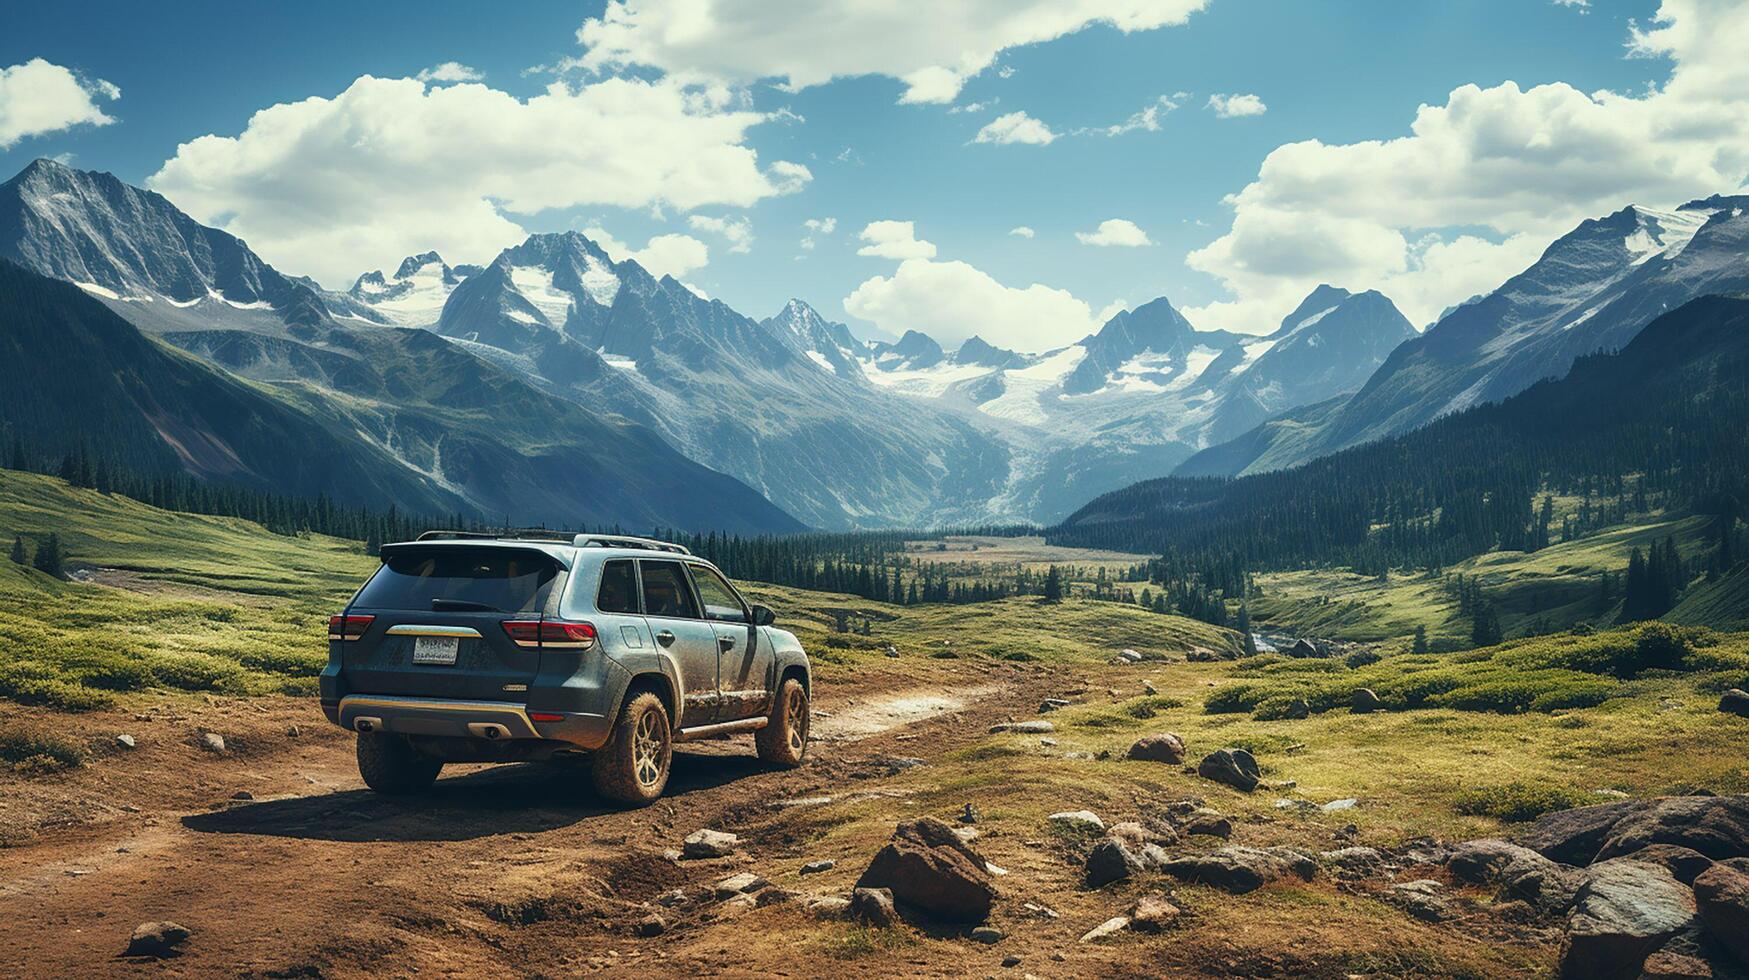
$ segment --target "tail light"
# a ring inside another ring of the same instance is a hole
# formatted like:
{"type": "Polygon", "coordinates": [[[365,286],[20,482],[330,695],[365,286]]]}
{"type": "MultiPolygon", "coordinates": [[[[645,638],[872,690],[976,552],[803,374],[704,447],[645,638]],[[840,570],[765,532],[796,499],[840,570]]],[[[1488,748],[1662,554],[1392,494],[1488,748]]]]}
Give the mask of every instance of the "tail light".
{"type": "Polygon", "coordinates": [[[527,648],[588,650],[595,644],[597,637],[596,629],[590,623],[575,623],[547,620],[507,620],[501,624],[507,635],[517,646],[527,648]]]}
{"type": "Polygon", "coordinates": [[[334,615],[329,618],[329,640],[334,641],[355,641],[363,637],[376,617],[369,615],[334,615]]]}

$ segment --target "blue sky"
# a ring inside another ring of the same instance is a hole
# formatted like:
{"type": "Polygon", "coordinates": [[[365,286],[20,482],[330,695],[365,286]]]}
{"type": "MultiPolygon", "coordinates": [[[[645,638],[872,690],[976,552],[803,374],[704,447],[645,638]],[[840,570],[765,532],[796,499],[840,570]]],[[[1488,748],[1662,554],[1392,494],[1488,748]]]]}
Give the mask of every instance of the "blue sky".
{"type": "Polygon", "coordinates": [[[1662,206],[1742,184],[1741,135],[1673,134],[1645,159],[1573,171],[1652,119],[1676,116],[1673,100],[1741,109],[1720,91],[1737,80],[1714,39],[1749,20],[1736,0],[1647,0],[1290,3],[1259,0],[1113,0],[1112,17],[1150,6],[1162,26],[1127,31],[1061,14],[1046,0],[966,11],[951,24],[837,21],[760,23],[784,4],[717,0],[716,12],[695,23],[703,49],[735,53],[736,65],[653,44],[665,5],[639,3],[618,11],[621,32],[595,47],[623,49],[584,68],[579,26],[603,14],[602,4],[153,5],[87,2],[77,19],[46,5],[14,7],[0,41],[0,68],[40,60],[75,72],[107,121],[7,136],[1,86],[0,171],[49,155],[155,187],[200,218],[235,230],[285,272],[316,274],[329,287],[434,244],[453,262],[484,261],[523,232],[588,228],[750,315],[767,316],[793,295],[859,327],[930,329],[950,344],[973,332],[1031,350],[1071,341],[1113,307],[1167,295],[1200,325],[1264,331],[1319,279],[1387,291],[1419,322],[1470,292],[1496,284],[1575,220],[1632,202],[1662,206]],[[361,76],[403,80],[447,61],[467,66],[480,99],[428,99],[417,89],[354,89],[361,76]],[[1409,135],[1419,106],[1446,107],[1464,85],[1477,90],[1441,134],[1377,149],[1409,135]],[[946,92],[901,81],[941,34],[952,35],[946,92]],[[975,142],[982,128],[1012,112],[1056,135],[1048,144],[975,142]],[[638,97],[676,94],[689,108],[618,111],[613,78],[633,80],[638,97]],[[858,255],[863,229],[878,221],[913,223],[885,255],[858,255]],[[1132,224],[1148,244],[1101,247],[1078,240],[1111,218],[1132,224]],[[287,127],[251,127],[255,112],[308,99],[335,100],[351,88],[351,100],[288,114],[287,127]],[[1208,105],[1211,96],[1253,96],[1267,111],[1224,118],[1208,105]],[[554,84],[577,96],[509,121],[554,84]],[[1461,200],[1396,177],[1409,169],[1439,188],[1468,184],[1461,200]],[[1105,134],[1151,105],[1156,127],[1105,134]],[[178,147],[207,134],[225,138],[197,154],[178,147]],[[1312,139],[1321,150],[1309,155],[1271,152],[1312,139]],[[735,21],[770,44],[738,43],[735,21]],[[797,73],[872,72],[825,81],[797,73]],[[831,218],[830,234],[803,224],[831,218]]]}

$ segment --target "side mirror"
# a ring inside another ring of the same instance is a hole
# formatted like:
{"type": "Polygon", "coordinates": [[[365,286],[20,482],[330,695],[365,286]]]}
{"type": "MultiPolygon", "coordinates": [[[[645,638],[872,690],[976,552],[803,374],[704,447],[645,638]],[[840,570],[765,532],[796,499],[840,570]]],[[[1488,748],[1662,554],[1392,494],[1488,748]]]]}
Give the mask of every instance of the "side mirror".
{"type": "Polygon", "coordinates": [[[775,614],[770,608],[764,605],[756,604],[752,606],[753,623],[757,626],[768,626],[775,623],[775,614]]]}

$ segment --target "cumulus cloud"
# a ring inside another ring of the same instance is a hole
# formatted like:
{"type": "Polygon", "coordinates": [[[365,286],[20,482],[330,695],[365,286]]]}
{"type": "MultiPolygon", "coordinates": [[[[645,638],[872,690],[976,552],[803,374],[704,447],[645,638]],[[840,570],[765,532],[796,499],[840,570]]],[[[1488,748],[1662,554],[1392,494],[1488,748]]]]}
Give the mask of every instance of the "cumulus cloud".
{"type": "Polygon", "coordinates": [[[1229,94],[1215,93],[1208,98],[1207,107],[1213,110],[1218,117],[1225,118],[1245,117],[1262,115],[1267,111],[1267,107],[1260,97],[1254,94],[1229,94]]]}
{"type": "MultiPolygon", "coordinates": [[[[654,236],[640,249],[634,249],[598,225],[583,229],[582,234],[602,247],[615,262],[632,259],[656,277],[668,275],[678,279],[708,264],[709,256],[708,246],[702,241],[684,234],[670,233],[654,236]]],[[[704,295],[701,290],[687,284],[695,292],[704,295]]]]}
{"type": "Polygon", "coordinates": [[[869,223],[858,235],[865,244],[856,253],[861,256],[876,257],[901,260],[934,258],[936,251],[935,245],[927,241],[916,239],[913,221],[880,220],[869,223]]]}
{"type": "Polygon", "coordinates": [[[688,226],[694,230],[715,234],[723,238],[729,245],[728,251],[735,253],[748,253],[754,240],[750,224],[744,216],[714,217],[696,214],[688,217],[688,226]]]}
{"type": "Polygon", "coordinates": [[[1452,90],[1443,105],[1422,105],[1403,136],[1345,144],[1306,141],[1282,145],[1268,155],[1253,182],[1228,199],[1234,218],[1227,233],[1187,257],[1188,265],[1221,279],[1233,297],[1189,313],[1201,326],[1267,330],[1319,281],[1387,291],[1413,322],[1424,323],[1447,306],[1494,287],[1529,263],[1549,241],[1585,218],[1612,213],[1630,202],[1657,207],[1740,188],[1749,174],[1749,25],[1747,0],[1664,0],[1654,22],[1631,28],[1627,48],[1633,56],[1669,59],[1671,72],[1663,83],[1640,93],[1582,92],[1560,81],[1524,89],[1510,81],[1486,88],[1471,84],[1452,90]]]}
{"type": "Polygon", "coordinates": [[[67,68],[38,57],[23,63],[0,69],[0,150],[9,149],[22,139],[59,131],[80,125],[102,126],[115,122],[97,103],[120,98],[120,89],[108,81],[84,78],[67,68]]]}
{"type": "Polygon", "coordinates": [[[1189,93],[1179,92],[1172,95],[1161,95],[1154,102],[1128,117],[1124,122],[1105,127],[1094,131],[1110,137],[1114,137],[1137,131],[1157,131],[1161,128],[1160,117],[1179,108],[1183,99],[1187,97],[1189,93]]]}
{"type": "Polygon", "coordinates": [[[418,81],[427,82],[445,83],[481,81],[484,77],[483,73],[469,66],[453,61],[447,61],[420,71],[415,77],[418,81]]]}
{"type": "Polygon", "coordinates": [[[1590,0],[1553,0],[1553,3],[1559,6],[1567,7],[1576,9],[1582,14],[1589,13],[1590,5],[1590,0]]]}
{"type": "Polygon", "coordinates": [[[799,247],[804,250],[814,250],[819,238],[829,236],[835,232],[838,220],[834,217],[828,217],[817,219],[808,219],[803,222],[803,226],[807,234],[799,241],[799,247]]]}
{"type": "Polygon", "coordinates": [[[981,128],[972,141],[976,143],[1047,145],[1058,137],[1045,123],[1030,116],[1024,111],[1016,111],[999,116],[981,128]]]}
{"type": "Polygon", "coordinates": [[[586,51],[568,64],[595,72],[633,66],[653,67],[682,80],[744,84],[772,78],[794,90],[845,77],[883,74],[906,85],[900,102],[951,104],[967,79],[988,68],[1005,49],[1043,42],[1101,23],[1126,33],[1182,24],[1209,0],[969,0],[923,8],[893,3],[826,4],[804,0],[694,0],[680,4],[655,0],[610,0],[601,17],[586,19],[576,35],[586,51]]]}
{"type": "Polygon", "coordinates": [[[526,236],[514,216],[581,205],[689,209],[711,206],[745,207],[767,197],[796,191],[812,177],[804,165],[779,160],[765,167],[745,141],[748,129],[769,117],[746,109],[727,90],[690,88],[668,80],[612,78],[579,86],[558,82],[528,100],[474,82],[431,87],[417,80],[362,77],[332,98],[315,97],[262,109],[234,136],[206,135],[185,143],[147,182],[198,219],[236,234],[280,267],[336,285],[411,253],[435,247],[445,255],[485,256],[526,236]]]}
{"type": "Polygon", "coordinates": [[[1066,291],[1035,283],[1024,288],[1010,287],[964,261],[905,260],[891,276],[875,276],[860,284],[842,303],[847,313],[867,320],[896,335],[910,329],[922,330],[950,349],[975,334],[998,346],[1024,350],[1042,350],[1068,343],[1095,330],[1099,324],[1088,304],[1066,291]]]}
{"type": "Polygon", "coordinates": [[[1153,244],[1145,232],[1128,219],[1105,219],[1093,232],[1076,232],[1075,236],[1081,244],[1102,247],[1139,247],[1153,244]]]}
{"type": "Polygon", "coordinates": [[[1022,225],[1011,229],[1008,234],[1012,236],[1027,239],[1032,239],[1035,235],[1035,231],[1031,227],[1022,225]]]}

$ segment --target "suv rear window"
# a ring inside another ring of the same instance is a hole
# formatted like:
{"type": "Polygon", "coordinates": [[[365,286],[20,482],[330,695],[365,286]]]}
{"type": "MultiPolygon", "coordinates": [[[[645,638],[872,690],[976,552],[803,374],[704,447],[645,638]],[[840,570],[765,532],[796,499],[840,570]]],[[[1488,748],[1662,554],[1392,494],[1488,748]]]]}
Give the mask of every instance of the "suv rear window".
{"type": "Polygon", "coordinates": [[[605,561],[596,605],[601,612],[628,613],[639,613],[636,578],[632,560],[627,559],[605,561]]]}
{"type": "Polygon", "coordinates": [[[502,548],[452,548],[418,547],[387,553],[382,566],[361,591],[353,604],[367,608],[433,611],[433,600],[441,599],[489,607],[481,611],[540,612],[544,607],[558,571],[557,562],[539,551],[502,548]]]}

